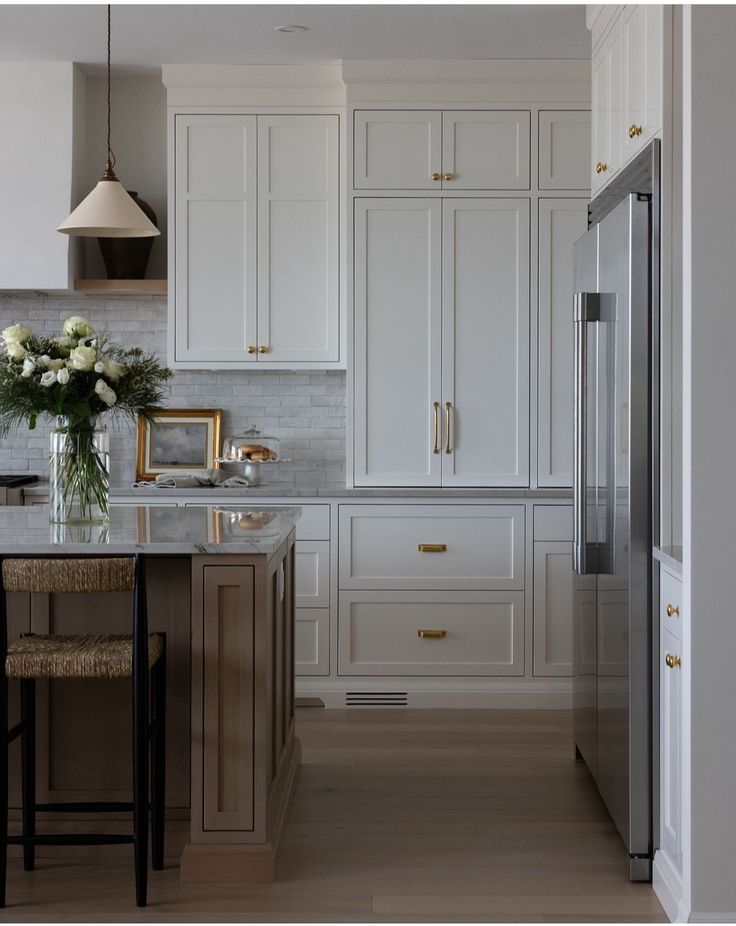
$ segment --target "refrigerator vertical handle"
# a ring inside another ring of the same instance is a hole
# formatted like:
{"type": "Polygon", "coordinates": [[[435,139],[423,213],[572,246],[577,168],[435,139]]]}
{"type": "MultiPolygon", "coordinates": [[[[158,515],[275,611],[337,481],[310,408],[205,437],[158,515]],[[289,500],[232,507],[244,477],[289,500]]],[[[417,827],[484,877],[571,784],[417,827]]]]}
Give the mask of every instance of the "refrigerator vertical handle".
{"type": "Polygon", "coordinates": [[[573,557],[573,569],[577,574],[584,575],[587,571],[587,516],[586,509],[587,487],[587,427],[587,323],[585,308],[588,296],[593,294],[577,292],[574,296],[574,443],[573,478],[574,491],[573,500],[574,524],[573,557]]]}

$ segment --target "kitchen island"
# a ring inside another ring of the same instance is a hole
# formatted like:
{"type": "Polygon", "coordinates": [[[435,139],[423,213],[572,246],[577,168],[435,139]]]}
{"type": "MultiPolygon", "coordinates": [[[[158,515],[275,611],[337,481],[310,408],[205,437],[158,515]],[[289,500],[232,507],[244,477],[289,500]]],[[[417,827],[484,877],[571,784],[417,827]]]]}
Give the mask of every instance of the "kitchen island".
{"type": "MultiPolygon", "coordinates": [[[[146,555],[150,631],[166,632],[168,681],[167,812],[170,818],[190,815],[190,834],[181,859],[182,881],[274,881],[278,849],[299,767],[300,747],[294,727],[294,536],[300,508],[112,507],[108,525],[49,525],[47,506],[2,509],[0,516],[0,556],[146,555]]],[[[124,799],[130,780],[129,679],[112,681],[66,680],[39,686],[38,801],[124,799]]],[[[30,595],[9,593],[9,640],[23,633],[130,633],[131,604],[129,595],[30,595]]],[[[18,807],[17,781],[18,755],[11,750],[11,807],[18,807]]],[[[18,693],[12,691],[11,713],[18,693]]]]}

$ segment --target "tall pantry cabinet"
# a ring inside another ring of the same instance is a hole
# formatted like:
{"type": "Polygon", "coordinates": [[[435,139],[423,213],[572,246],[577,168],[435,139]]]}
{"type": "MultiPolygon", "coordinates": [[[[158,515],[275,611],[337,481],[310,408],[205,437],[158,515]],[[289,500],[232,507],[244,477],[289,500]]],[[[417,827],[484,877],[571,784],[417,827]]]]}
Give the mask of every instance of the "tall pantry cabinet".
{"type": "Polygon", "coordinates": [[[487,109],[483,110],[355,110],[354,115],[354,422],[353,477],[357,486],[494,487],[569,487],[572,479],[572,242],[586,230],[590,124],[587,110],[487,109]]]}

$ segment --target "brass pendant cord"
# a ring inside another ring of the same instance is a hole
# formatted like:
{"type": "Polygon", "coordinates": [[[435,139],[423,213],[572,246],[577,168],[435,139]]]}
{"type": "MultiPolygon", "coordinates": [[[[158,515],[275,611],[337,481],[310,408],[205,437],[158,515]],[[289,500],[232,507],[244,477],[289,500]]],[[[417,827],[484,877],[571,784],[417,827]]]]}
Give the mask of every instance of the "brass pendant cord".
{"type": "Polygon", "coordinates": [[[111,4],[107,4],[107,9],[107,162],[105,172],[102,178],[112,180],[117,179],[114,173],[115,157],[111,147],[111,4]]]}

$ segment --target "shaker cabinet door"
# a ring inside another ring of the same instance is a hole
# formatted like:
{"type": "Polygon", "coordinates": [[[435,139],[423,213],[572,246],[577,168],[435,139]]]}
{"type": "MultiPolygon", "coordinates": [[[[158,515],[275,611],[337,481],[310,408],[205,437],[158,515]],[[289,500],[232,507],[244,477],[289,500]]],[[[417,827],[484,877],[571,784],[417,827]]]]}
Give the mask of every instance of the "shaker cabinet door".
{"type": "Polygon", "coordinates": [[[175,296],[175,361],[243,363],[255,362],[257,352],[248,353],[247,348],[257,344],[256,319],[256,117],[239,115],[176,115],[175,120],[175,189],[174,212],[175,234],[175,296]]]}
{"type": "Polygon", "coordinates": [[[491,110],[487,111],[447,111],[443,113],[443,135],[442,156],[443,190],[473,190],[528,189],[530,184],[530,111],[491,110]]]}
{"type": "Polygon", "coordinates": [[[258,363],[338,361],[339,357],[339,136],[337,115],[258,116],[258,363]]]}
{"type": "Polygon", "coordinates": [[[573,642],[573,592],[572,547],[570,542],[562,541],[534,542],[534,676],[572,676],[573,642]]]}
{"type": "Polygon", "coordinates": [[[443,422],[442,483],[448,486],[528,486],[529,468],[529,199],[454,198],[443,200],[442,408],[443,422]]]}
{"type": "Polygon", "coordinates": [[[539,199],[538,354],[538,384],[537,457],[538,483],[540,487],[564,487],[572,485],[573,401],[573,254],[572,245],[587,230],[587,199],[539,199]]]}
{"type": "Polygon", "coordinates": [[[666,630],[661,629],[660,685],[661,715],[660,746],[660,785],[661,847],[680,870],[682,866],[682,812],[681,808],[682,792],[682,669],[679,661],[682,657],[682,647],[679,641],[666,630]]]}
{"type": "Polygon", "coordinates": [[[442,113],[434,111],[409,110],[389,111],[377,110],[365,111],[357,110],[354,114],[354,187],[358,189],[413,190],[441,188],[442,158],[442,113]]]}
{"type": "Polygon", "coordinates": [[[440,484],[441,398],[441,306],[440,302],[442,202],[438,199],[385,198],[356,200],[355,211],[355,360],[354,477],[357,486],[432,486],[440,484]]]}

